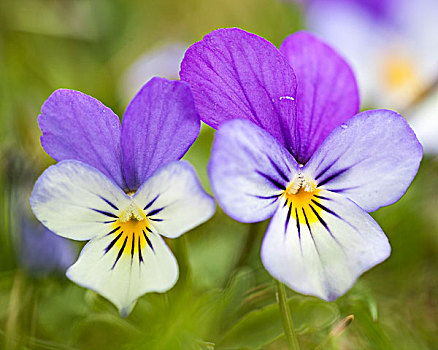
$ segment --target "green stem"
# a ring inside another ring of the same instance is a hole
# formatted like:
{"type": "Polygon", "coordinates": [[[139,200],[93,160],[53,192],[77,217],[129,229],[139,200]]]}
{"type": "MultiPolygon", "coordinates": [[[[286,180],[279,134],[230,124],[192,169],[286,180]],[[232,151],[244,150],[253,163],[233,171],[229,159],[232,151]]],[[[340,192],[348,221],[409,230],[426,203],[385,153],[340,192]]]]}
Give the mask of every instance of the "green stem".
{"type": "Polygon", "coordinates": [[[289,350],[298,350],[300,349],[299,345],[293,326],[292,318],[287,300],[286,290],[284,285],[280,281],[276,281],[278,293],[278,300],[284,331],[289,346],[289,350]]]}

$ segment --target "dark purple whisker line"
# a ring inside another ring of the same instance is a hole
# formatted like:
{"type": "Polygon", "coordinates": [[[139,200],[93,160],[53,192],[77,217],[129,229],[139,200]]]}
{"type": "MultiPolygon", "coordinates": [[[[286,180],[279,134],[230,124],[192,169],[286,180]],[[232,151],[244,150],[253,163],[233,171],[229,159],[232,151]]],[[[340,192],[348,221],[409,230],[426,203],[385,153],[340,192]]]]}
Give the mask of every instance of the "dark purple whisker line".
{"type": "Polygon", "coordinates": [[[302,211],[304,216],[306,225],[307,225],[308,229],[310,232],[311,234],[311,229],[309,223],[304,207],[302,207],[302,211]]]}
{"type": "Polygon", "coordinates": [[[346,191],[358,188],[360,186],[354,186],[350,187],[341,189],[325,189],[331,192],[337,193],[341,193],[346,191]]]}
{"type": "Polygon", "coordinates": [[[109,221],[105,221],[99,223],[108,224],[113,223],[117,221],[118,220],[111,220],[109,221]]]}
{"type": "Polygon", "coordinates": [[[316,195],[314,195],[314,197],[325,200],[330,201],[333,199],[327,197],[316,195]]]}
{"type": "Polygon", "coordinates": [[[312,199],[311,200],[312,202],[320,208],[325,211],[331,214],[339,219],[343,220],[339,215],[330,209],[329,209],[323,205],[312,199]]]}
{"type": "Polygon", "coordinates": [[[138,251],[139,259],[139,263],[140,265],[143,261],[141,245],[141,238],[139,234],[138,239],[138,251]]]}
{"type": "Polygon", "coordinates": [[[315,180],[317,180],[323,175],[335,164],[336,164],[339,159],[339,157],[337,158],[322,170],[321,170],[315,178],[315,180]]]}
{"type": "Polygon", "coordinates": [[[143,210],[147,210],[150,206],[152,206],[155,201],[159,198],[159,194],[157,194],[155,198],[150,201],[143,209],[143,210]]]}
{"type": "Polygon", "coordinates": [[[114,233],[120,229],[121,227],[122,226],[118,226],[118,227],[114,229],[105,235],[108,236],[114,233]]]}
{"type": "Polygon", "coordinates": [[[273,184],[273,185],[282,190],[286,190],[286,187],[282,184],[278,182],[278,181],[274,179],[270,176],[264,173],[259,171],[260,170],[256,170],[257,173],[264,178],[273,184]]]}
{"type": "Polygon", "coordinates": [[[283,193],[267,196],[255,195],[247,193],[246,194],[246,195],[257,198],[262,199],[272,199],[280,197],[282,194],[283,193]]]}
{"type": "Polygon", "coordinates": [[[298,213],[298,209],[299,208],[295,207],[295,214],[296,224],[298,233],[298,237],[301,241],[301,239],[300,225],[298,213]]]}
{"type": "Polygon", "coordinates": [[[117,210],[119,210],[119,208],[110,201],[107,199],[101,196],[98,197],[101,199],[114,209],[117,210]]]}
{"type": "Polygon", "coordinates": [[[304,215],[306,224],[308,229],[313,242],[315,247],[315,249],[320,259],[321,259],[320,253],[316,244],[315,240],[313,236],[312,230],[311,230],[309,222],[306,214],[305,211],[304,207],[302,207],[302,211],[304,215]]]}
{"type": "Polygon", "coordinates": [[[284,233],[286,236],[287,232],[287,231],[291,215],[292,207],[292,203],[291,201],[288,207],[288,210],[286,219],[285,224],[285,229],[284,233]]]}
{"type": "Polygon", "coordinates": [[[118,215],[117,217],[115,214],[108,212],[92,208],[88,208],[96,212],[104,215],[110,217],[117,219],[118,219],[118,215]]]}
{"type": "Polygon", "coordinates": [[[164,209],[166,208],[164,207],[156,209],[155,209],[149,212],[146,216],[153,216],[159,213],[164,209]]]}
{"type": "Polygon", "coordinates": [[[312,202],[323,210],[331,214],[348,225],[356,231],[358,232],[357,228],[349,222],[335,212],[321,204],[311,199],[312,202]]]}
{"type": "Polygon", "coordinates": [[[324,179],[324,180],[319,183],[318,183],[317,187],[323,186],[325,184],[331,181],[344,173],[350,169],[351,168],[345,168],[341,170],[324,179]]]}
{"type": "Polygon", "coordinates": [[[288,182],[291,180],[288,177],[278,166],[268,155],[267,157],[270,162],[272,166],[277,172],[284,181],[288,182]]]}
{"type": "Polygon", "coordinates": [[[268,203],[263,207],[266,208],[270,206],[278,201],[278,198],[275,198],[273,199],[268,203]]]}
{"type": "Polygon", "coordinates": [[[135,234],[133,231],[132,236],[131,252],[131,264],[132,264],[134,256],[135,240],[135,234]]]}
{"type": "Polygon", "coordinates": [[[327,224],[310,203],[309,206],[319,221],[322,225],[327,231],[334,240],[340,245],[338,241],[334,236],[329,228],[327,224]]]}
{"type": "MultiPolygon", "coordinates": [[[[352,164],[330,176],[321,182],[318,186],[321,186],[326,183],[330,181],[334,178],[340,175],[361,163],[367,160],[367,159],[364,158],[352,164]]],[[[345,151],[336,159],[335,163],[340,159],[342,155],[346,153],[346,151],[345,151]]],[[[318,178],[317,176],[316,180],[318,178]]]]}
{"type": "Polygon", "coordinates": [[[112,270],[114,269],[116,265],[123,253],[127,242],[128,236],[126,236],[122,246],[120,249],[116,259],[111,269],[112,270]]]}
{"type": "Polygon", "coordinates": [[[299,241],[301,254],[303,255],[302,247],[301,236],[301,231],[297,207],[295,207],[295,215],[296,223],[298,234],[299,241]]]}
{"type": "Polygon", "coordinates": [[[105,254],[109,252],[108,251],[112,249],[112,248],[116,243],[122,235],[123,233],[123,231],[119,233],[109,244],[105,249],[105,254]]]}
{"type": "Polygon", "coordinates": [[[163,221],[163,219],[155,218],[148,218],[150,221],[161,222],[163,221]]]}
{"type": "MultiPolygon", "coordinates": [[[[155,252],[154,248],[152,244],[152,243],[147,235],[144,230],[142,230],[143,234],[144,237],[148,245],[155,254],[155,252]]],[[[152,232],[151,230],[150,232],[152,232]]]]}

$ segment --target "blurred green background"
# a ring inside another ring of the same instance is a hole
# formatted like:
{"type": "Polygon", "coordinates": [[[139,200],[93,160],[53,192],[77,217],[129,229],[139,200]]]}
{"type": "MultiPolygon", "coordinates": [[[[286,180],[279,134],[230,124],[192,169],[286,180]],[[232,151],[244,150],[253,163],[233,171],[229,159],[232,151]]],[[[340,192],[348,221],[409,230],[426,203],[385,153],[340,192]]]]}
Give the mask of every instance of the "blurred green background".
{"type": "MultiPolygon", "coordinates": [[[[178,239],[167,241],[179,261],[181,275],[176,286],[166,294],[149,294],[140,298],[132,314],[123,320],[115,308],[103,298],[70,282],[63,274],[36,274],[23,267],[18,256],[20,241],[20,214],[28,209],[27,197],[36,178],[53,160],[45,154],[39,143],[40,132],[36,120],[42,103],[57,87],[76,89],[95,97],[122,116],[127,102],[120,92],[124,74],[141,55],[167,43],[182,42],[188,45],[199,40],[207,33],[219,27],[237,26],[260,35],[277,45],[289,34],[305,26],[301,11],[297,6],[274,0],[188,0],[182,1],[160,0],[69,0],[0,0],[0,142],[2,161],[0,184],[2,192],[0,238],[0,349],[286,349],[276,300],[275,285],[261,264],[259,255],[261,242],[267,223],[246,225],[233,221],[218,210],[213,219],[178,239]]],[[[436,157],[426,156],[417,177],[405,196],[398,202],[373,214],[391,240],[392,254],[388,260],[363,275],[350,291],[333,304],[290,292],[290,304],[302,349],[429,349],[438,349],[438,259],[438,214],[438,163],[436,157]],[[332,332],[348,315],[354,315],[354,321],[342,332],[332,332]]],[[[203,184],[207,188],[206,166],[214,131],[205,126],[200,136],[186,157],[195,165],[203,184]]]]}

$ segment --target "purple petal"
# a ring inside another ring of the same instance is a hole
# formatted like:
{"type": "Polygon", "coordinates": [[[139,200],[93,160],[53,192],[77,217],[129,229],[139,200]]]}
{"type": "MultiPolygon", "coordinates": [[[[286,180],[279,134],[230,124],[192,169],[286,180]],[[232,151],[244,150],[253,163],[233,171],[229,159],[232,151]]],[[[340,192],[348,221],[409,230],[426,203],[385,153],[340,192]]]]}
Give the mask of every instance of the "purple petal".
{"type": "Polygon", "coordinates": [[[217,200],[224,211],[231,217],[242,222],[255,222],[264,220],[272,216],[279,203],[288,184],[297,173],[298,165],[288,151],[270,134],[256,125],[246,120],[233,120],[223,124],[216,133],[212,151],[208,167],[208,171],[212,188],[217,200]]]}
{"type": "Polygon", "coordinates": [[[298,162],[303,164],[307,162],[318,147],[333,129],[355,114],[359,111],[359,98],[357,84],[353,73],[348,65],[336,52],[323,42],[306,32],[298,32],[287,37],[279,49],[288,59],[295,72],[297,80],[297,94],[296,98],[297,108],[297,118],[294,126],[293,153],[298,162]]]}
{"type": "Polygon", "coordinates": [[[73,159],[81,161],[96,168],[119,184],[122,188],[126,187],[122,174],[121,163],[120,132],[121,127],[119,119],[112,111],[97,100],[80,92],[72,90],[58,89],[44,102],[38,122],[42,132],[41,143],[46,152],[57,161],[73,159]]]}
{"type": "Polygon", "coordinates": [[[336,9],[342,10],[343,7],[356,7],[361,12],[363,16],[370,16],[374,21],[381,20],[390,24],[391,24],[394,17],[394,13],[397,9],[397,5],[400,5],[400,0],[333,0],[313,0],[311,3],[311,7],[314,7],[328,5],[336,9]]]}
{"type": "Polygon", "coordinates": [[[34,220],[32,220],[24,213],[21,222],[21,232],[19,248],[19,258],[24,267],[32,273],[38,276],[47,273],[58,271],[63,272],[73,263],[76,257],[76,251],[71,243],[66,239],[56,235],[34,220]]]}
{"type": "MultiPolygon", "coordinates": [[[[299,208],[296,214],[289,215],[288,207],[279,207],[270,223],[262,244],[261,254],[263,263],[270,274],[293,289],[301,293],[317,296],[325,300],[332,301],[345,293],[362,273],[386,259],[390,253],[390,244],[379,226],[372,217],[350,200],[340,195],[326,191],[320,191],[308,205],[299,208]]],[[[296,208],[304,203],[292,203],[292,207],[296,208]]]]}
{"type": "Polygon", "coordinates": [[[181,80],[188,82],[192,88],[196,105],[203,121],[215,128],[225,121],[233,119],[247,119],[271,133],[282,144],[288,148],[291,138],[291,127],[294,116],[296,85],[295,76],[293,71],[281,53],[270,43],[257,35],[251,34],[239,29],[219,29],[205,36],[203,40],[191,46],[186,53],[182,63],[180,72],[181,80]]]}
{"type": "Polygon", "coordinates": [[[392,204],[400,198],[405,192],[415,176],[422,158],[422,148],[414,133],[404,118],[395,112],[387,110],[372,110],[360,113],[333,131],[316,152],[304,169],[304,173],[316,180],[318,187],[342,194],[352,200],[365,210],[369,212],[376,210],[380,207],[392,204]]]}
{"type": "Polygon", "coordinates": [[[195,108],[190,88],[184,83],[176,81],[171,81],[161,78],[153,78],[136,95],[127,108],[122,123],[122,144],[124,173],[129,189],[136,190],[154,171],[167,162],[178,160],[183,156],[199,134],[200,126],[200,120],[195,108]]]}

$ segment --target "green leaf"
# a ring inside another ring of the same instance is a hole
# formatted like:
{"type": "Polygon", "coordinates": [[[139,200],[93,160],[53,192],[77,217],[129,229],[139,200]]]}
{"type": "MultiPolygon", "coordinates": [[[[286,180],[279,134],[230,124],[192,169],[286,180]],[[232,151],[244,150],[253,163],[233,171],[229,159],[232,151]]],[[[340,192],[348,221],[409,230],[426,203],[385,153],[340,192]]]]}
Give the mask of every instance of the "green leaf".
{"type": "MultiPolygon", "coordinates": [[[[225,335],[217,347],[217,349],[258,349],[263,346],[272,342],[283,335],[283,331],[278,304],[274,303],[261,309],[250,312],[240,319],[225,335]]],[[[291,309],[295,330],[299,334],[303,334],[320,330],[329,326],[338,318],[339,312],[336,304],[326,302],[310,297],[295,296],[287,300],[291,309]]]]}

